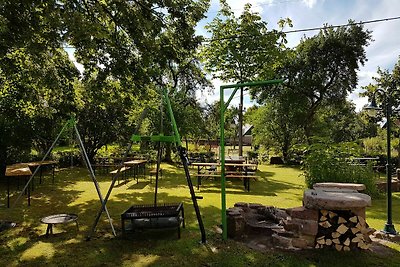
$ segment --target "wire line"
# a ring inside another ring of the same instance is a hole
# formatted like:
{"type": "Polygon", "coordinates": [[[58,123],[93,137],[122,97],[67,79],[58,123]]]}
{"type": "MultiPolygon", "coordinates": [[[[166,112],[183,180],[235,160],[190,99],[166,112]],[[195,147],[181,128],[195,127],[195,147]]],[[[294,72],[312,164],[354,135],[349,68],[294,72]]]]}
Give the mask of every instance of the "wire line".
{"type": "MultiPolygon", "coordinates": [[[[374,23],[390,21],[396,20],[400,19],[400,15],[396,17],[392,17],[380,19],[371,20],[365,21],[355,22],[344,24],[319,27],[308,28],[291,30],[286,31],[282,31],[282,33],[288,34],[292,33],[305,32],[318,30],[336,28],[355,25],[361,25],[374,23]]],[[[201,43],[210,43],[208,42],[227,40],[241,38],[258,37],[262,37],[266,35],[237,35],[235,36],[231,36],[219,38],[210,38],[206,39],[201,43]]]]}

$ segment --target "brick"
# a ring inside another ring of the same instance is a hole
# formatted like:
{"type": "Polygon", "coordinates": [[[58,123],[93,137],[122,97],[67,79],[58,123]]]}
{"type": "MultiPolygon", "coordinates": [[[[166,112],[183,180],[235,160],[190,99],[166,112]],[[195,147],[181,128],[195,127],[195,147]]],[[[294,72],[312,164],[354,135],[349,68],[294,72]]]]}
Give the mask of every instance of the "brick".
{"type": "Polygon", "coordinates": [[[319,213],[318,215],[318,210],[308,209],[304,207],[300,206],[302,207],[297,207],[289,209],[286,210],[287,213],[293,218],[308,220],[313,220],[318,221],[319,213]]]}
{"type": "Polygon", "coordinates": [[[311,248],[314,246],[310,246],[307,241],[308,240],[306,240],[302,238],[293,238],[292,241],[292,246],[298,248],[303,249],[307,248],[311,248]]]}
{"type": "Polygon", "coordinates": [[[364,208],[353,208],[352,207],[351,212],[354,214],[358,216],[360,216],[365,219],[366,219],[366,209],[364,208]]]}
{"type": "Polygon", "coordinates": [[[299,233],[305,235],[316,235],[318,232],[318,222],[313,220],[291,219],[292,223],[300,225],[299,233]]]}

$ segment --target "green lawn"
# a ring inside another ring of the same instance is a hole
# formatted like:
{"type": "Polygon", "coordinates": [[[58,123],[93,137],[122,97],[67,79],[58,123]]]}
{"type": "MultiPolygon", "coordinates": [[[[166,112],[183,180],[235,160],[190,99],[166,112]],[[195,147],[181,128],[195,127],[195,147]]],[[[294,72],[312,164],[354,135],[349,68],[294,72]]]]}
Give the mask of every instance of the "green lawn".
{"type": "MultiPolygon", "coordinates": [[[[149,231],[126,237],[113,237],[106,216],[103,216],[95,236],[90,242],[84,240],[93,222],[95,215],[99,208],[99,203],[93,183],[85,169],[66,169],[56,173],[56,184],[52,185],[47,175],[43,184],[37,186],[33,194],[31,207],[27,207],[26,198],[13,210],[0,207],[0,220],[10,220],[18,223],[18,227],[0,233],[0,266],[98,266],[246,266],[397,266],[400,261],[400,246],[394,245],[379,252],[356,252],[340,253],[329,250],[313,250],[298,252],[269,251],[261,252],[252,250],[232,240],[223,242],[214,229],[220,224],[220,205],[219,182],[205,181],[200,191],[195,192],[205,198],[199,202],[206,230],[208,241],[207,245],[199,245],[200,234],[182,169],[169,165],[163,165],[164,175],[160,182],[158,198],[159,202],[184,202],[187,227],[182,232],[182,237],[178,241],[176,231],[149,231]],[[75,213],[79,215],[80,230],[78,234],[74,225],[56,226],[54,235],[48,238],[44,236],[46,226],[39,223],[40,218],[55,213],[75,213]]],[[[301,205],[304,188],[304,180],[297,168],[262,165],[260,169],[261,180],[251,183],[251,192],[244,191],[241,182],[227,183],[227,207],[233,206],[234,202],[253,202],[285,208],[301,205]]],[[[120,233],[120,214],[132,204],[153,203],[154,181],[150,184],[148,179],[141,179],[137,185],[135,180],[116,187],[107,206],[113,219],[116,230],[120,233]]],[[[382,229],[386,219],[386,200],[373,200],[373,206],[367,210],[367,221],[373,228],[382,229]]],[[[400,193],[395,193],[393,197],[394,225],[400,230],[400,193]]],[[[104,196],[110,182],[110,176],[98,176],[104,196]]],[[[3,182],[0,186],[0,198],[4,204],[5,194],[5,186],[3,182]]],[[[14,193],[16,184],[11,187],[14,193]]]]}

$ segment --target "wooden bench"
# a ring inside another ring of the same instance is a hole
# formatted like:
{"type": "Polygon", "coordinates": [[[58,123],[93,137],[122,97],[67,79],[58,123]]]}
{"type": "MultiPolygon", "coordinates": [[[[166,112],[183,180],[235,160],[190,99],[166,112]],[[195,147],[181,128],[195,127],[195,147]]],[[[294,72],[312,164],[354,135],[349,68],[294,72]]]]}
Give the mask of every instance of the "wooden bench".
{"type": "MultiPolygon", "coordinates": [[[[245,189],[247,189],[247,191],[250,191],[250,179],[252,179],[255,181],[261,177],[254,175],[247,175],[246,173],[230,172],[226,172],[225,174],[225,178],[228,179],[230,178],[243,179],[245,189]]],[[[201,181],[202,178],[217,178],[221,177],[221,173],[197,173],[193,175],[198,178],[197,179],[197,187],[198,191],[200,189],[201,181]]]]}
{"type": "MultiPolygon", "coordinates": [[[[157,169],[155,168],[151,169],[149,171],[150,183],[151,181],[152,176],[156,176],[157,174],[157,169]]],[[[162,179],[163,173],[163,169],[161,168],[159,168],[158,172],[162,179]]]]}

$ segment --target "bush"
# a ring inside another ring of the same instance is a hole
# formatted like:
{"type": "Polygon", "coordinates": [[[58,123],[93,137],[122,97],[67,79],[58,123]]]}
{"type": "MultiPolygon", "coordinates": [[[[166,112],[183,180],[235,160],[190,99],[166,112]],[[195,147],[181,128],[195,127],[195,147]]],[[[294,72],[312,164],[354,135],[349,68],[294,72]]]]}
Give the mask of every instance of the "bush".
{"type": "Polygon", "coordinates": [[[79,150],[72,150],[68,151],[59,151],[53,152],[52,157],[54,160],[58,161],[58,165],[63,168],[73,166],[80,166],[83,164],[83,160],[81,154],[79,150]]]}
{"type": "Polygon", "coordinates": [[[352,157],[349,155],[353,148],[352,146],[317,144],[309,147],[305,159],[303,167],[307,188],[312,188],[313,184],[317,183],[326,182],[351,183],[360,183],[366,185],[366,193],[373,197],[377,197],[379,194],[376,185],[376,181],[377,177],[372,168],[372,165],[352,165],[348,158],[352,157]]]}

